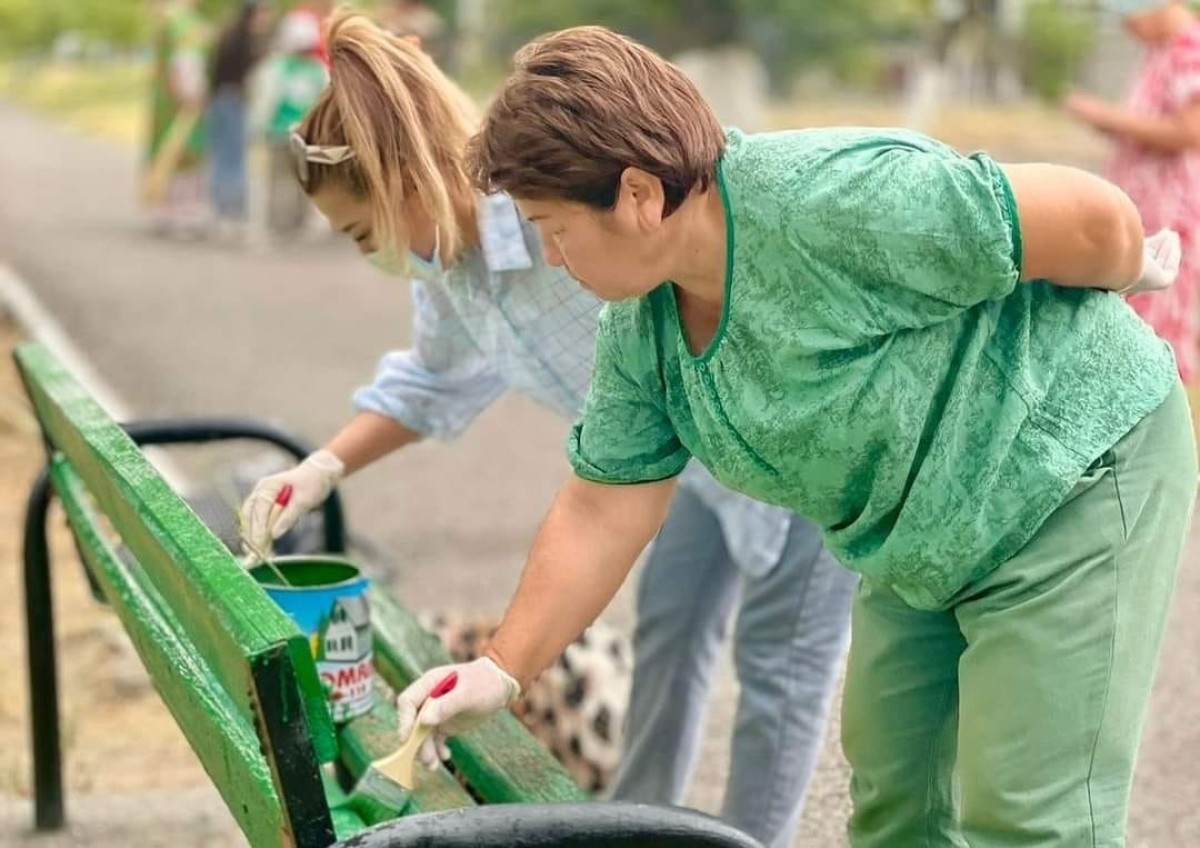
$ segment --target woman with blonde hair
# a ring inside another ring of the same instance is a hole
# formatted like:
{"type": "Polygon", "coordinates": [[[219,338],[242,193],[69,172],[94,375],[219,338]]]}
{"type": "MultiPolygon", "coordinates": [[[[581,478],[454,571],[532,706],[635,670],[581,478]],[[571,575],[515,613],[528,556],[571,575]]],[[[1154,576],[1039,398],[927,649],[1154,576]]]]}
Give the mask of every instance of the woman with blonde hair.
{"type": "MultiPolygon", "coordinates": [[[[411,278],[416,313],[412,348],[385,355],[374,382],[354,396],[359,413],[322,449],[291,470],[261,481],[243,507],[247,537],[262,549],[323,500],[342,477],[425,437],[452,439],[505,390],[513,388],[572,421],[579,414],[590,378],[600,301],[543,260],[540,238],[505,194],[480,195],[473,187],[463,161],[469,139],[477,127],[473,104],[414,43],[387,35],[360,15],[343,12],[333,17],[327,37],[332,66],[331,84],[291,139],[298,179],[314,204],[382,270],[411,278]],[[289,505],[268,525],[274,498],[289,483],[295,492],[289,505]]],[[[644,568],[637,604],[633,681],[625,755],[612,792],[617,799],[654,803],[680,802],[701,740],[704,704],[721,644],[735,609],[734,656],[741,688],[723,818],[769,845],[790,845],[823,738],[828,709],[846,644],[849,606],[856,580],[828,555],[812,522],[727,491],[698,466],[688,471],[644,568]]]]}
{"type": "Polygon", "coordinates": [[[813,518],[834,554],[860,574],[843,708],[842,741],[853,771],[850,840],[854,848],[1092,848],[1123,845],[1129,791],[1161,641],[1196,494],[1197,462],[1186,399],[1170,349],[1124,304],[1121,293],[1169,288],[1180,266],[1176,233],[1146,234],[1134,203],[1115,186],[1083,171],[1047,164],[1002,165],[982,153],[967,157],[927,137],[896,130],[835,128],[753,135],[724,129],[681,71],[641,45],[600,27],[582,27],[549,34],[525,48],[490,108],[470,161],[480,187],[508,192],[540,231],[547,256],[606,300],[589,397],[568,444],[573,468],[540,530],[517,592],[486,652],[493,662],[459,666],[456,690],[421,708],[444,668],[418,679],[398,698],[404,736],[416,716],[442,734],[460,732],[498,708],[536,674],[606,605],[667,510],[674,477],[695,457],[729,487],[813,518]]]}

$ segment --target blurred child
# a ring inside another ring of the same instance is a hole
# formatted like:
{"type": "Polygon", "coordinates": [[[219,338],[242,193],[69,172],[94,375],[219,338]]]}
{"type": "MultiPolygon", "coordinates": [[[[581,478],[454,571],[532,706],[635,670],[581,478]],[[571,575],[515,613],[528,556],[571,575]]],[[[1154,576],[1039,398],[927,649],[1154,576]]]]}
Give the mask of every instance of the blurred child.
{"type": "Polygon", "coordinates": [[[327,18],[338,4],[335,0],[309,0],[309,2],[300,3],[293,7],[291,14],[308,17],[315,21],[321,33],[320,43],[314,52],[327,69],[330,65],[326,41],[325,22],[327,18]]]}
{"type": "Polygon", "coordinates": [[[281,22],[277,43],[277,53],[270,61],[264,81],[263,109],[266,116],[265,134],[269,151],[267,230],[272,237],[286,239],[293,238],[303,229],[310,204],[295,179],[289,140],[292,129],[313,106],[328,83],[328,70],[320,55],[322,37],[319,20],[309,13],[291,12],[281,22]]]}

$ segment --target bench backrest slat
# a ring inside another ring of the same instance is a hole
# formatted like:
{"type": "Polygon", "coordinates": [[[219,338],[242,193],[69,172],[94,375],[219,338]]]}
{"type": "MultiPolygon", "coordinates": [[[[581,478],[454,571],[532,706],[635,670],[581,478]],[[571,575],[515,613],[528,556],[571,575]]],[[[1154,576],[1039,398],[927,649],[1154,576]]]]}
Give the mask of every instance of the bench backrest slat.
{"type": "Polygon", "coordinates": [[[58,459],[51,466],[51,478],[79,543],[79,548],[104,595],[121,620],[164,701],[252,845],[282,845],[283,817],[271,773],[254,730],[227,691],[214,681],[206,665],[182,635],[182,628],[140,569],[121,560],[105,538],[87,501],[83,483],[66,462],[58,459]]]}
{"type": "Polygon", "coordinates": [[[272,603],[232,555],[179,496],[174,493],[133,442],[47,350],[36,344],[19,348],[15,357],[44,434],[53,449],[62,453],[131,553],[210,669],[217,676],[245,720],[252,720],[246,658],[285,643],[295,663],[311,735],[319,758],[328,762],[336,756],[336,739],[307,641],[287,616],[272,603]]]}
{"type": "MultiPolygon", "coordinates": [[[[138,447],[44,348],[29,344],[15,356],[51,455],[51,475],[88,568],[123,622],[166,703],[253,846],[324,848],[335,840],[335,822],[344,836],[394,814],[358,795],[344,799],[346,810],[334,810],[320,763],[339,758],[352,775],[359,776],[371,760],[395,750],[395,717],[387,698],[371,714],[342,727],[340,751],[308,641],[149,463],[138,447]],[[118,555],[113,530],[130,556],[118,555]]],[[[578,802],[589,797],[511,714],[505,713],[451,743],[460,774],[483,802],[578,802]]],[[[371,592],[377,669],[391,686],[402,687],[428,668],[450,661],[445,649],[411,615],[382,592],[371,592]]],[[[408,813],[471,806],[475,801],[448,773],[440,772],[427,778],[412,795],[408,813]]]]}

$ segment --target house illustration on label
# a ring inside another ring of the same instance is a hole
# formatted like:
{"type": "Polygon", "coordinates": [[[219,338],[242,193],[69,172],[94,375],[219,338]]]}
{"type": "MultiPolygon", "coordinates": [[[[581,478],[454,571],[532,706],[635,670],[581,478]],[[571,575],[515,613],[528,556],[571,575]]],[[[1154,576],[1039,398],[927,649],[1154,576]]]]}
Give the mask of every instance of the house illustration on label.
{"type": "Polygon", "coordinates": [[[355,662],[367,656],[371,649],[371,634],[368,601],[363,595],[338,598],[327,618],[323,619],[318,632],[319,644],[321,649],[318,659],[333,662],[355,662]]]}

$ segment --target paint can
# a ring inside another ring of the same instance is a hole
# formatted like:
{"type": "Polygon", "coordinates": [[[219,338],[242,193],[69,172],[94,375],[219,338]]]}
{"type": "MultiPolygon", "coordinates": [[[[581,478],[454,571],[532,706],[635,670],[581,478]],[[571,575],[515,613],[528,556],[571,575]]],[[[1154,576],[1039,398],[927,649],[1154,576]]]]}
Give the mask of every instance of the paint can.
{"type": "Polygon", "coordinates": [[[261,563],[249,572],[276,604],[294,620],[309,642],[321,682],[325,689],[334,722],[345,722],[371,711],[374,701],[373,640],[367,591],[370,582],[355,564],[338,556],[276,556],[271,560],[288,583],[284,586],[270,566],[261,563]]]}

